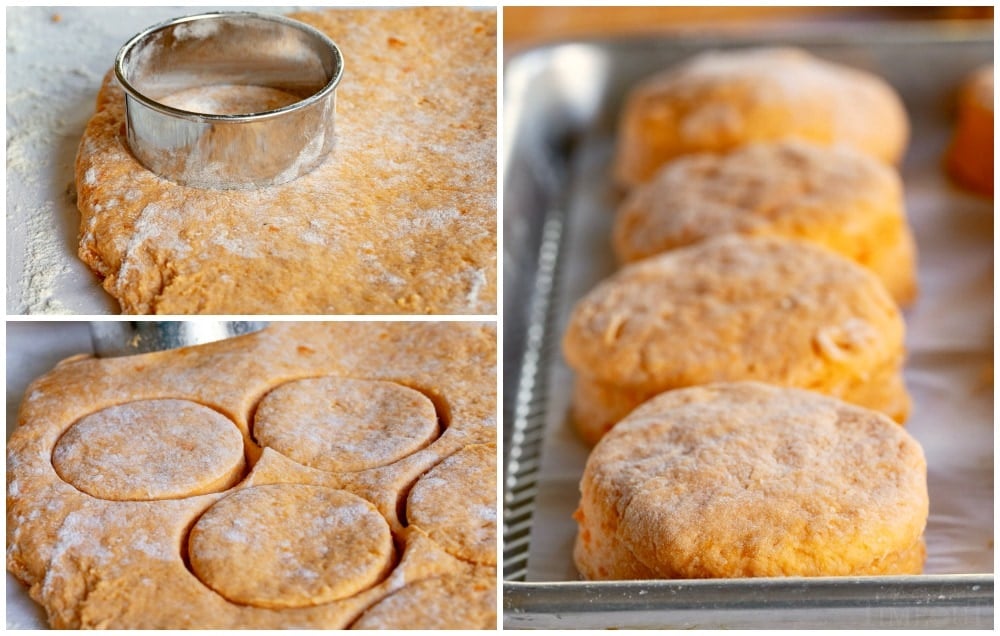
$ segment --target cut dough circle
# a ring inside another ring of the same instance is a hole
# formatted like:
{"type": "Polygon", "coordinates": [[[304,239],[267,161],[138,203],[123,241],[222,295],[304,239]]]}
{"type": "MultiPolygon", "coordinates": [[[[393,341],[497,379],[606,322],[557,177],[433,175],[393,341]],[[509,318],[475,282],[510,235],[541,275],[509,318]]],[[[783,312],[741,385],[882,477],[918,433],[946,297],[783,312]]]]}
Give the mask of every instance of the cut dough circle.
{"type": "Polygon", "coordinates": [[[229,600],[241,604],[274,609],[313,606],[352,596],[371,587],[384,578],[394,565],[394,547],[388,524],[372,503],[348,492],[317,486],[297,484],[271,484],[246,488],[229,495],[209,508],[194,525],[189,536],[190,567],[203,583],[229,600]]]}
{"type": "Polygon", "coordinates": [[[302,464],[322,470],[336,472],[354,472],[390,464],[426,446],[438,435],[437,411],[430,399],[420,392],[392,382],[359,380],[328,376],[287,382],[271,391],[259,403],[254,420],[254,436],[261,447],[269,447],[302,464]]]}
{"type": "Polygon", "coordinates": [[[71,426],[56,443],[52,456],[53,466],[61,478],[78,489],[95,497],[111,500],[145,501],[180,498],[224,490],[240,480],[245,467],[243,438],[237,426],[229,419],[210,408],[194,402],[178,399],[156,399],[135,401],[102,409],[84,417],[71,426]]]}
{"type": "Polygon", "coordinates": [[[485,576],[469,576],[461,575],[425,579],[409,585],[385,598],[370,608],[352,625],[352,629],[366,630],[401,629],[412,629],[414,624],[418,624],[424,629],[496,629],[496,580],[485,576]],[[455,598],[461,598],[463,602],[455,602],[455,598]]]}
{"type": "Polygon", "coordinates": [[[407,518],[409,523],[421,528],[450,553],[461,559],[484,565],[496,565],[496,447],[492,444],[467,447],[441,462],[418,480],[410,492],[407,501],[407,518]],[[479,487],[480,484],[494,484],[488,488],[479,487]]]}

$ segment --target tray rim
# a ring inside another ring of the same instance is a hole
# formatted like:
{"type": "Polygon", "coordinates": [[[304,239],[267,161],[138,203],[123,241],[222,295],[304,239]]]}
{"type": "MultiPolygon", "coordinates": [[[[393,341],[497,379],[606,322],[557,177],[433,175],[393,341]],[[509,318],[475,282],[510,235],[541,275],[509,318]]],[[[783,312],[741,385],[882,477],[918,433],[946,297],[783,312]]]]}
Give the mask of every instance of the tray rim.
{"type": "MultiPolygon", "coordinates": [[[[523,395],[525,357],[533,343],[526,342],[517,364],[517,385],[505,391],[504,412],[521,406],[521,426],[508,429],[506,419],[503,433],[505,442],[503,504],[503,616],[520,622],[529,617],[544,621],[531,627],[561,627],[566,616],[584,617],[608,610],[581,595],[595,592],[637,595],[642,590],[685,592],[701,590],[713,585],[746,593],[766,592],[791,583],[813,588],[853,589],[855,594],[843,608],[879,607],[870,603],[872,591],[890,584],[907,596],[900,607],[911,607],[922,604],[917,589],[936,585],[939,596],[925,599],[923,607],[983,607],[988,609],[979,627],[992,627],[994,573],[928,574],[901,576],[676,580],[598,582],[582,581],[526,581],[507,577],[509,520],[524,545],[525,562],[529,543],[534,493],[540,468],[545,426],[543,405],[523,395]],[[571,609],[559,605],[559,618],[551,619],[553,609],[528,598],[570,595],[571,609]],[[538,446],[523,454],[525,439],[538,446]],[[956,596],[971,602],[955,605],[956,596]],[[527,520],[522,509],[529,507],[527,520]],[[530,419],[542,419],[532,425],[530,419]]],[[[852,24],[822,24],[815,28],[780,34],[781,44],[808,46],[864,46],[876,33],[881,41],[895,44],[916,43],[994,43],[993,22],[958,20],[943,25],[924,22],[903,22],[852,24]]],[[[504,59],[504,86],[530,70],[532,64],[565,48],[579,46],[616,47],[665,46],[684,48],[701,45],[736,47],[753,44],[776,44],[776,34],[717,31],[671,32],[666,46],[664,33],[559,39],[521,50],[504,59]]],[[[537,279],[528,307],[529,326],[536,327],[541,320],[543,333],[535,338],[536,347],[543,347],[551,337],[543,335],[554,322],[555,295],[540,298],[540,287],[550,292],[558,286],[562,256],[562,226],[568,213],[566,206],[555,203],[547,212],[544,227],[556,236],[555,252],[543,243],[540,252],[548,250],[547,267],[540,286],[537,279]]],[[[534,391],[538,382],[547,382],[550,352],[535,350],[529,365],[542,368],[530,384],[534,391]]],[[[507,183],[513,143],[505,143],[503,183],[507,183]]],[[[504,126],[505,137],[515,138],[521,126],[518,120],[514,126],[504,126]]],[[[503,110],[507,113],[508,97],[505,89],[503,110]]],[[[659,611],[670,611],[670,604],[658,606],[659,611]]]]}
{"type": "Polygon", "coordinates": [[[523,624],[538,627],[565,627],[567,622],[608,621],[609,615],[620,619],[612,624],[621,628],[649,626],[649,619],[636,621],[635,613],[654,614],[663,626],[684,627],[696,622],[699,628],[734,627],[733,615],[757,617],[753,624],[770,622],[778,628],[784,619],[776,614],[771,621],[765,620],[776,610],[811,611],[810,622],[821,627],[829,626],[829,621],[839,621],[836,627],[925,627],[929,617],[944,625],[983,629],[993,627],[994,577],[990,574],[947,574],[941,575],[743,579],[714,579],[593,582],[585,581],[566,581],[542,583],[503,581],[503,613],[505,629],[523,624]]]}

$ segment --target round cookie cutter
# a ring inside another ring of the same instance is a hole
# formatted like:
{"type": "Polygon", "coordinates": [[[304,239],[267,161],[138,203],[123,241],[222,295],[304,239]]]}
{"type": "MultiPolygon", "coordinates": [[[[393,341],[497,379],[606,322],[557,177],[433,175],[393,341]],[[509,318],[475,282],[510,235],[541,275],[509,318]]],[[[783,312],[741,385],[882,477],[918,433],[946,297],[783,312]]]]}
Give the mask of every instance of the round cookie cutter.
{"type": "Polygon", "coordinates": [[[266,321],[90,321],[91,339],[97,356],[103,358],[133,355],[202,344],[254,332],[264,328],[270,323],[266,321]]]}
{"type": "Polygon", "coordinates": [[[212,12],[178,18],[149,27],[126,42],[116,57],[115,74],[125,93],[127,147],[145,167],[160,176],[186,186],[222,189],[247,189],[281,184],[307,173],[321,163],[334,146],[335,90],[343,74],[343,58],[337,45],[316,28],[279,16],[248,12],[212,12]],[[162,100],[185,89],[227,85],[264,87],[289,93],[294,103],[261,112],[230,114],[201,113],[165,105],[162,100]]]}

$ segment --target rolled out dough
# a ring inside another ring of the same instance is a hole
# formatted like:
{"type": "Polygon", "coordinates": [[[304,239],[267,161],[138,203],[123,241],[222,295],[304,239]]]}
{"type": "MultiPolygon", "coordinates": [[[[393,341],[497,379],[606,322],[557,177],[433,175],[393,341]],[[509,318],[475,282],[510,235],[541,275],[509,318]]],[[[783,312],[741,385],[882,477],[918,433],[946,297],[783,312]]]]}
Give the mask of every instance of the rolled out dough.
{"type": "Polygon", "coordinates": [[[279,186],[250,190],[217,190],[183,187],[154,175],[135,160],[124,143],[124,95],[110,73],[99,92],[96,111],[83,136],[76,163],[76,182],[81,220],[79,254],[128,314],[494,314],[496,310],[496,11],[436,7],[305,12],[289,15],[325,31],[342,48],[346,71],[337,93],[336,148],[323,164],[309,174],[279,186]]]}
{"type": "Polygon", "coordinates": [[[275,322],[260,332],[194,347],[116,358],[71,357],[29,386],[7,446],[7,568],[27,586],[54,628],[239,629],[382,627],[411,629],[496,627],[497,536],[496,331],[494,323],[446,322],[275,322]],[[393,420],[425,419],[432,415],[431,439],[402,449],[392,437],[393,420]],[[352,447],[355,451],[308,464],[315,441],[352,447]],[[257,432],[265,419],[282,434],[276,447],[257,432]],[[361,433],[374,422],[387,422],[382,435],[361,433]],[[373,459],[359,468],[358,457],[373,459]]]}

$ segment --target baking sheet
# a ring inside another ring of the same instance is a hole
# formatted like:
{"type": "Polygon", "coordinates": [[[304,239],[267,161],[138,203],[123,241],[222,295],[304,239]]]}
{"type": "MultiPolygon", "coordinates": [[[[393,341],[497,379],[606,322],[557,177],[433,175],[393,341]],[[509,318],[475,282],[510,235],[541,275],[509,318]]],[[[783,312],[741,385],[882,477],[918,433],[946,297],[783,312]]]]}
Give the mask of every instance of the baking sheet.
{"type": "MultiPolygon", "coordinates": [[[[952,129],[951,95],[964,72],[992,59],[991,35],[899,30],[882,34],[829,34],[797,41],[826,58],[869,69],[887,78],[904,97],[914,131],[902,169],[908,213],[918,242],[920,299],[906,311],[908,358],[904,374],[915,403],[907,428],[926,449],[931,509],[926,535],[928,546],[927,575],[993,574],[993,203],[955,189],[941,172],[941,159],[952,129]]],[[[505,364],[523,363],[505,393],[520,404],[539,399],[545,424],[540,458],[514,447],[516,469],[523,472],[525,460],[538,463],[524,577],[527,582],[577,581],[571,554],[577,526],[570,516],[578,503],[578,482],[589,450],[575,435],[566,420],[573,378],[558,349],[573,302],[615,269],[608,238],[617,196],[607,181],[617,107],[626,88],[638,78],[705,48],[740,44],[734,40],[680,41],[585,42],[560,45],[512,59],[505,70],[509,140],[505,168],[505,236],[529,233],[526,227],[542,228],[542,222],[530,220],[532,213],[556,219],[565,208],[561,266],[557,268],[551,324],[505,310],[505,324],[545,330],[540,377],[536,384],[548,388],[542,397],[523,392],[530,365],[512,351],[505,352],[505,364]],[[530,179],[519,164],[533,163],[531,173],[549,173],[548,179],[530,179]],[[530,208],[526,211],[512,209],[511,200],[530,208]]],[[[599,600],[595,588],[553,588],[562,604],[540,623],[518,622],[535,626],[576,626],[571,617],[599,600]]],[[[545,254],[535,263],[529,251],[507,252],[505,290],[530,288],[523,279],[536,277],[544,268],[545,254]]],[[[548,594],[552,589],[510,586],[520,600],[548,594]]],[[[505,332],[505,339],[529,350],[530,339],[505,332]]],[[[505,423],[517,411],[514,405],[505,411],[505,423]]],[[[505,621],[525,608],[511,607],[505,621]]],[[[612,625],[631,625],[625,617],[612,625]]],[[[771,44],[767,39],[742,43],[771,44]]]]}
{"type": "MultiPolygon", "coordinates": [[[[175,17],[215,10],[237,10],[234,6],[46,7],[6,8],[7,117],[7,235],[6,248],[7,314],[120,314],[117,302],[103,290],[97,277],[76,257],[79,216],[75,202],[73,169],[77,148],[87,122],[93,114],[97,92],[121,45],[146,26],[175,17]]],[[[291,12],[297,7],[252,7],[255,12],[291,12]]]]}

